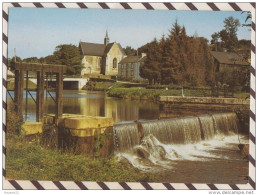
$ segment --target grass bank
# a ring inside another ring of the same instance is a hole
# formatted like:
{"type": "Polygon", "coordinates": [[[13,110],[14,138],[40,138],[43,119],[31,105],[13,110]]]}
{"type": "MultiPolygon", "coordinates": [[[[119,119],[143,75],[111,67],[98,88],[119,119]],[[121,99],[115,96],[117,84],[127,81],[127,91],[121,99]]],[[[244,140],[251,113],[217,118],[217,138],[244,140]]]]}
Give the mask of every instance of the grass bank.
{"type": "MultiPolygon", "coordinates": [[[[84,86],[83,90],[103,91],[107,91],[108,96],[120,98],[125,99],[140,100],[144,100],[157,101],[159,98],[159,96],[181,96],[181,88],[177,87],[172,87],[168,85],[149,85],[140,83],[120,82],[116,82],[94,81],[89,81],[86,86],[84,86]]],[[[212,96],[212,91],[208,88],[198,88],[192,89],[188,88],[184,88],[183,92],[185,96],[204,97],[208,97],[212,96]]],[[[249,92],[235,92],[233,95],[234,98],[245,98],[249,96],[249,92]]],[[[221,97],[225,96],[223,90],[219,90],[219,96],[221,97]]]]}
{"type": "MultiPolygon", "coordinates": [[[[146,100],[157,101],[159,98],[159,96],[181,96],[181,89],[167,89],[169,90],[163,89],[148,89],[140,87],[123,88],[113,87],[107,92],[109,96],[114,97],[126,99],[133,99],[146,100]]],[[[195,90],[188,89],[184,89],[184,95],[187,96],[195,96],[197,97],[210,96],[210,90],[201,90],[193,89],[195,90]]]]}
{"type": "MultiPolygon", "coordinates": [[[[121,86],[116,86],[112,87],[107,93],[110,97],[114,97],[126,99],[145,100],[157,101],[159,98],[159,96],[181,96],[181,89],[170,89],[166,90],[165,88],[163,89],[147,89],[143,87],[133,87],[127,88],[120,85],[121,86]]],[[[209,89],[185,89],[183,90],[184,96],[205,97],[210,97],[211,95],[211,90],[209,89]]],[[[245,98],[249,96],[249,93],[245,92],[238,92],[234,94],[235,99],[236,98],[245,98]]],[[[223,94],[220,94],[221,97],[223,97],[223,94]]]]}
{"type": "Polygon", "coordinates": [[[58,181],[62,180],[79,181],[129,181],[133,182],[150,181],[155,181],[151,173],[145,173],[127,164],[124,164],[117,161],[116,157],[110,158],[106,158],[92,159],[85,156],[61,153],[57,150],[51,150],[41,147],[37,142],[29,143],[23,139],[15,137],[7,139],[6,170],[6,175],[7,179],[20,180],[51,180],[58,181]]]}
{"type": "Polygon", "coordinates": [[[109,87],[113,85],[113,82],[103,82],[89,81],[82,89],[86,90],[95,91],[104,91],[108,89],[109,87]]]}
{"type": "MultiPolygon", "coordinates": [[[[37,85],[31,81],[29,79],[28,84],[28,89],[31,90],[36,90],[37,89],[37,85]]],[[[13,81],[11,81],[7,83],[7,89],[10,90],[14,90],[15,84],[15,82],[13,81]]],[[[26,89],[26,80],[24,80],[24,89],[26,89]]]]}

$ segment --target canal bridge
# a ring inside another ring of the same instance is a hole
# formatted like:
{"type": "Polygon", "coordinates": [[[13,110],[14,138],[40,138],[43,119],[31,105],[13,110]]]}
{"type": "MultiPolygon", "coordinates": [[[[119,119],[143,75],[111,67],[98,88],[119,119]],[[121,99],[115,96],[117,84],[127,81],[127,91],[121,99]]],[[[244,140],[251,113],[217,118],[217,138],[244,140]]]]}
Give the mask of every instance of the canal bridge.
{"type": "MultiPolygon", "coordinates": [[[[63,80],[63,89],[69,89],[80,90],[86,85],[89,80],[89,78],[73,78],[65,77],[63,80]]],[[[45,82],[48,82],[49,87],[51,85],[52,85],[56,82],[56,78],[45,78],[45,82]]],[[[37,79],[35,78],[30,78],[29,80],[34,83],[37,84],[37,79]]]]}

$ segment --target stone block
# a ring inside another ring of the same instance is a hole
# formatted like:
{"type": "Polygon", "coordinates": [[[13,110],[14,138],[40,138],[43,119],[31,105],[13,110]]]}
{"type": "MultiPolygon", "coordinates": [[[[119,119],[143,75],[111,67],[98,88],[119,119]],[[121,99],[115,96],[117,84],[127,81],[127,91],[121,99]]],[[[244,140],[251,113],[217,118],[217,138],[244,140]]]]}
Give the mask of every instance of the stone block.
{"type": "Polygon", "coordinates": [[[113,118],[101,117],[86,117],[88,116],[81,117],[79,116],[75,118],[65,118],[63,122],[65,128],[74,129],[91,129],[107,127],[113,126],[114,123],[113,118]]]}
{"type": "Polygon", "coordinates": [[[42,132],[43,127],[41,122],[25,122],[22,126],[23,132],[24,130],[25,135],[31,135],[39,133],[43,133],[42,132]]]}

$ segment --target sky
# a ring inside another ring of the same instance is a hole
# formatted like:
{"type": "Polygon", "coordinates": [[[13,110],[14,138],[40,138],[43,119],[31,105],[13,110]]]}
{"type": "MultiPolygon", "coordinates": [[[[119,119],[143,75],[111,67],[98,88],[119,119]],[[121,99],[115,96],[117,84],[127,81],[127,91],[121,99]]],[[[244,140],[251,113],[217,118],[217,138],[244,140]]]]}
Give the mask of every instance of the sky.
{"type": "MultiPolygon", "coordinates": [[[[151,41],[155,38],[160,39],[164,33],[165,37],[171,28],[176,19],[181,26],[185,26],[187,35],[191,36],[196,33],[200,36],[204,37],[210,40],[213,33],[224,29],[224,19],[231,16],[238,19],[242,25],[245,21],[246,13],[236,12],[189,11],[149,10],[115,10],[81,9],[64,9],[46,8],[42,9],[34,8],[10,8],[9,16],[8,37],[8,57],[11,58],[14,56],[14,48],[16,48],[16,54],[23,59],[30,57],[44,57],[53,53],[57,45],[64,44],[71,44],[78,45],[80,41],[95,43],[104,43],[104,39],[107,29],[110,38],[110,42],[119,42],[123,48],[130,46],[135,49],[151,41]]],[[[238,32],[238,39],[244,39],[251,40],[250,33],[247,27],[239,27],[238,32]]]]}

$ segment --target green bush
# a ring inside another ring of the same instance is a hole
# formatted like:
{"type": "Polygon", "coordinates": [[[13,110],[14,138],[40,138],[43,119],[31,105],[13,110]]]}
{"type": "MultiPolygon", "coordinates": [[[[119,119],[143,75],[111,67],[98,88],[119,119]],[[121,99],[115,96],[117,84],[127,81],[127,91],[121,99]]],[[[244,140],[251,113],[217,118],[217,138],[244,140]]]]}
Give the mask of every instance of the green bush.
{"type": "Polygon", "coordinates": [[[113,84],[113,82],[103,82],[89,81],[83,88],[84,90],[97,91],[101,91],[108,90],[110,86],[111,87],[113,84]]]}
{"type": "Polygon", "coordinates": [[[7,106],[7,111],[6,124],[7,136],[19,136],[21,134],[23,121],[22,118],[21,118],[17,116],[17,112],[15,111],[15,107],[13,103],[9,102],[7,106]]]}

